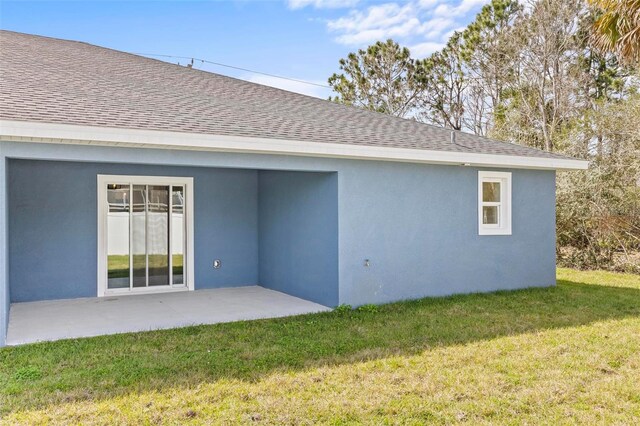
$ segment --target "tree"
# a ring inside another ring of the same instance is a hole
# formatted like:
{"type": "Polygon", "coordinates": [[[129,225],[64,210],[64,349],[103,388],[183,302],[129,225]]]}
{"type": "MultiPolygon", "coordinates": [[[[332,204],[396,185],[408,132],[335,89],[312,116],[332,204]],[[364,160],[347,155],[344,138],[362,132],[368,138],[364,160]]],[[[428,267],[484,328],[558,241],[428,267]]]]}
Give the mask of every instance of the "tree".
{"type": "Polygon", "coordinates": [[[563,0],[540,0],[531,3],[527,13],[523,14],[516,22],[513,40],[518,50],[513,66],[518,68],[515,79],[506,92],[508,96],[501,106],[503,116],[511,119],[500,122],[495,135],[517,142],[550,151],[556,150],[557,141],[579,113],[573,98],[582,78],[581,71],[576,62],[581,48],[576,36],[582,5],[581,1],[563,0]],[[521,123],[527,127],[513,127],[512,122],[521,123]]]}
{"type": "Polygon", "coordinates": [[[580,45],[580,51],[578,60],[582,73],[582,79],[575,95],[575,102],[582,109],[577,129],[583,128],[584,141],[580,144],[582,148],[581,156],[587,156],[591,153],[598,157],[603,156],[607,141],[606,136],[597,130],[607,127],[595,126],[591,118],[599,114],[600,110],[609,108],[610,104],[620,101],[629,95],[626,82],[629,78],[627,69],[621,66],[614,54],[603,52],[593,48],[590,37],[591,29],[595,20],[593,13],[588,13],[583,18],[577,35],[580,45]]]}
{"type": "Polygon", "coordinates": [[[328,80],[329,84],[338,95],[329,99],[336,102],[358,106],[366,109],[400,117],[410,117],[417,106],[418,98],[423,89],[421,82],[416,77],[416,68],[415,61],[411,59],[409,49],[401,47],[395,42],[390,39],[385,42],[379,42],[355,53],[350,53],[347,58],[339,60],[341,74],[333,74],[328,80]]]}
{"type": "Polygon", "coordinates": [[[590,168],[586,173],[562,173],[557,176],[557,238],[559,263],[574,267],[588,267],[618,269],[631,272],[640,273],[640,123],[637,119],[640,114],[640,94],[629,94],[624,101],[603,101],[599,108],[588,112],[584,118],[585,124],[568,135],[569,139],[577,138],[576,143],[572,144],[568,154],[582,155],[582,141],[597,139],[601,145],[599,153],[592,157],[590,168]]]}
{"type": "Polygon", "coordinates": [[[590,3],[600,10],[601,14],[594,23],[593,28],[593,40],[595,45],[602,50],[606,52],[612,52],[616,54],[622,62],[629,63],[636,63],[640,62],[640,0],[590,0],[590,3]]]}
{"type": "Polygon", "coordinates": [[[512,41],[514,34],[514,23],[520,14],[522,9],[517,0],[493,0],[484,6],[474,20],[461,34],[464,41],[463,56],[465,63],[465,72],[469,81],[468,92],[465,100],[466,106],[465,127],[476,134],[485,135],[489,132],[495,121],[495,113],[503,101],[505,90],[514,79],[518,69],[515,67],[517,50],[512,41]]]}
{"type": "Polygon", "coordinates": [[[494,112],[501,101],[507,81],[512,79],[514,54],[511,38],[513,22],[520,12],[520,6],[516,0],[492,0],[489,4],[485,5],[472,23],[463,31],[454,33],[441,51],[433,53],[430,57],[418,63],[419,71],[425,83],[426,89],[418,116],[422,120],[429,123],[459,130],[467,130],[479,135],[486,135],[492,125],[494,112]]]}
{"type": "Polygon", "coordinates": [[[465,111],[464,102],[465,91],[468,85],[463,68],[461,34],[455,32],[443,50],[435,53],[418,64],[420,79],[425,88],[420,104],[421,110],[417,117],[430,123],[457,130],[461,130],[463,126],[463,119],[465,111]]]}

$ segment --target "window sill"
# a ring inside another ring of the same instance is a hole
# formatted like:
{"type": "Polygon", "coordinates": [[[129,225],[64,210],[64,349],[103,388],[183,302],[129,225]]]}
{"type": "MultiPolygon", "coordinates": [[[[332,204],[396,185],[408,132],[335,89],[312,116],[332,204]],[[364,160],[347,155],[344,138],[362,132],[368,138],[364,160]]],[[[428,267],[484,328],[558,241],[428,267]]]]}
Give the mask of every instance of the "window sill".
{"type": "Polygon", "coordinates": [[[482,236],[487,235],[512,235],[512,233],[511,229],[489,228],[480,228],[478,234],[482,236]]]}

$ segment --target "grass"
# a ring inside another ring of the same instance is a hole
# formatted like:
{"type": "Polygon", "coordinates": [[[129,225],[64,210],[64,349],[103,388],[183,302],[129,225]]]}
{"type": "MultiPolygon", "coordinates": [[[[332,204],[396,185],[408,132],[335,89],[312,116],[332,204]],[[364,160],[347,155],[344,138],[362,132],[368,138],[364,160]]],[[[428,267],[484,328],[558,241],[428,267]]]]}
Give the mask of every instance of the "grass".
{"type": "MultiPolygon", "coordinates": [[[[129,255],[109,255],[107,260],[108,264],[108,278],[118,278],[129,277],[130,263],[129,255]]],[[[148,255],[150,275],[162,275],[168,266],[168,255],[148,255]]],[[[172,260],[173,274],[182,274],[183,266],[183,254],[174,254],[172,260]]],[[[133,266],[134,270],[143,270],[146,266],[146,255],[133,255],[133,266]]]]}
{"type": "Polygon", "coordinates": [[[36,344],[0,349],[0,415],[6,424],[160,424],[257,423],[276,424],[428,423],[515,424],[636,423],[640,415],[640,276],[560,269],[556,288],[455,296],[392,304],[356,312],[326,313],[294,317],[36,344]]]}

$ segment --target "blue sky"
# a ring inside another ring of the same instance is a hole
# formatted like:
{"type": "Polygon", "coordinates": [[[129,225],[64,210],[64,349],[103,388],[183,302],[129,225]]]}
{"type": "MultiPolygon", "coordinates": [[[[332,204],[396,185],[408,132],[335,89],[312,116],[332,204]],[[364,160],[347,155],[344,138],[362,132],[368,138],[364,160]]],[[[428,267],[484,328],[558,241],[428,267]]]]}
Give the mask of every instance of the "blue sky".
{"type": "MultiPolygon", "coordinates": [[[[0,0],[0,28],[9,30],[83,41],[128,52],[194,57],[260,71],[323,84],[332,73],[338,71],[338,60],[351,52],[377,41],[391,38],[410,48],[414,57],[422,57],[439,48],[452,32],[467,25],[487,0],[452,0],[369,1],[363,0],[277,0],[193,1],[10,1],[0,0]]],[[[196,62],[195,67],[315,96],[326,97],[331,93],[329,89],[196,62]]],[[[186,63],[185,59],[170,59],[166,61],[186,63]]]]}

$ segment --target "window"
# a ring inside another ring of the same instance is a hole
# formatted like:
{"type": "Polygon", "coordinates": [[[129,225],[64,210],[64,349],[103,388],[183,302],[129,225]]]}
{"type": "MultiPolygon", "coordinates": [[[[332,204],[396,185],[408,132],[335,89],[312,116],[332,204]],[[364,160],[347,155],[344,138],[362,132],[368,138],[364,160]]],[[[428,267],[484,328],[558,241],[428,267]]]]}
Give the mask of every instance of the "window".
{"type": "Polygon", "coordinates": [[[496,172],[480,171],[478,177],[478,205],[479,227],[479,235],[511,235],[511,173],[505,172],[496,172]]]}

